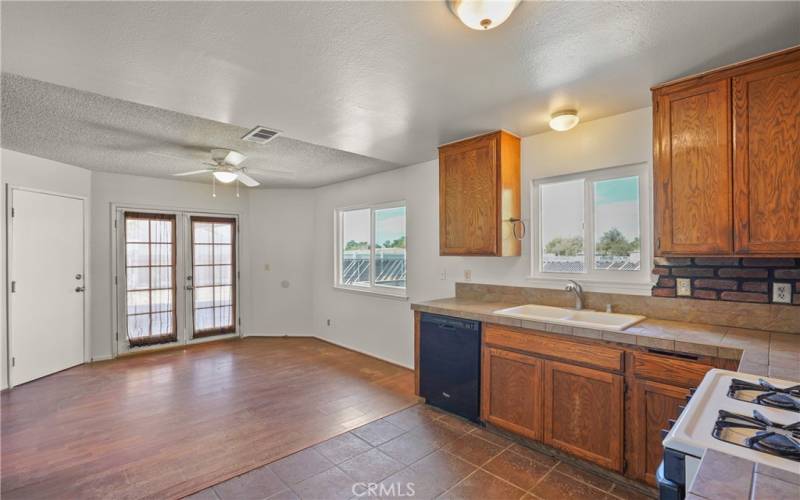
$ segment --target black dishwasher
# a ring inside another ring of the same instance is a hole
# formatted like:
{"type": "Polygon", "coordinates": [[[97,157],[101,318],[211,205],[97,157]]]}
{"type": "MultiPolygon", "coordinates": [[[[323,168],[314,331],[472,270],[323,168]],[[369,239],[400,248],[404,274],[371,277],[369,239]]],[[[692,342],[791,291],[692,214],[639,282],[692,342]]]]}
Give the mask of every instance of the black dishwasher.
{"type": "Polygon", "coordinates": [[[420,333],[420,395],[426,399],[427,403],[476,422],[479,420],[480,394],[480,370],[481,322],[424,313],[421,318],[420,333]]]}

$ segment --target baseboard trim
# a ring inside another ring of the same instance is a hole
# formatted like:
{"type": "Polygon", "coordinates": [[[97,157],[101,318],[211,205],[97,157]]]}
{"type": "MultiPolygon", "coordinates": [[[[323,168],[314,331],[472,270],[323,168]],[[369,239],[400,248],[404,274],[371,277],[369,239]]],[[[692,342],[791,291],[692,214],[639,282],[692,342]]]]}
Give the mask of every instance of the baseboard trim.
{"type": "Polygon", "coordinates": [[[400,368],[408,370],[414,371],[414,368],[384,358],[371,353],[348,346],[325,338],[315,336],[311,336],[311,337],[335,346],[354,352],[391,364],[400,368]]]}
{"type": "Polygon", "coordinates": [[[110,354],[107,355],[97,356],[92,357],[90,362],[96,362],[105,361],[109,360],[114,359],[114,356],[110,354]]]}

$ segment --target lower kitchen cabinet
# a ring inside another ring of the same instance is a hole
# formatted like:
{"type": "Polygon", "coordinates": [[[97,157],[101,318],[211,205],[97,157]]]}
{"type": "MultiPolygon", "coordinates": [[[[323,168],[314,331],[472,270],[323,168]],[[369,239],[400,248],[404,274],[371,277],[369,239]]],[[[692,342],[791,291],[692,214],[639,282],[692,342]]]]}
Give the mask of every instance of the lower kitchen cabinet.
{"type": "Polygon", "coordinates": [[[483,420],[510,431],[535,440],[541,440],[543,433],[543,360],[526,355],[494,348],[484,347],[483,358],[481,416],[483,420]]]}
{"type": "Polygon", "coordinates": [[[630,420],[629,424],[631,437],[629,475],[636,479],[642,480],[654,486],[656,485],[655,473],[662,459],[661,430],[667,428],[669,419],[674,419],[679,413],[679,406],[686,404],[686,399],[689,395],[689,389],[648,381],[636,380],[632,385],[630,420]]]}
{"type": "Polygon", "coordinates": [[[609,469],[620,472],[623,468],[623,437],[624,381],[623,376],[598,370],[552,361],[544,361],[544,443],[560,449],[609,469]]]}

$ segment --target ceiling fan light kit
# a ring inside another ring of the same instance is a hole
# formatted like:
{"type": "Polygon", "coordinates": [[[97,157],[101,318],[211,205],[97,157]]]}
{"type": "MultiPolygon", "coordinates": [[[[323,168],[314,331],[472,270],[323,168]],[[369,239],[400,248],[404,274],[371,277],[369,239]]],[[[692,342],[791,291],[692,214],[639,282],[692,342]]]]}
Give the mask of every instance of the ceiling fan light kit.
{"type": "Polygon", "coordinates": [[[235,181],[239,176],[238,172],[223,170],[217,170],[213,172],[213,175],[218,181],[226,184],[235,181]]]}

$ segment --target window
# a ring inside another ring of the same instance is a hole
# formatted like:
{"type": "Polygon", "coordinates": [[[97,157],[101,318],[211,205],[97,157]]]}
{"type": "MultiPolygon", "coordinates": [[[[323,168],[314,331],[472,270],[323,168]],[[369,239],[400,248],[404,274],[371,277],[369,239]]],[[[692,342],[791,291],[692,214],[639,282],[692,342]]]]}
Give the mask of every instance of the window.
{"type": "Polygon", "coordinates": [[[532,191],[533,213],[537,215],[537,230],[532,232],[533,244],[532,279],[562,281],[566,279],[582,280],[586,282],[641,285],[642,291],[649,290],[649,248],[648,244],[649,220],[641,215],[649,213],[648,185],[649,178],[646,164],[640,164],[534,181],[532,191]]]}
{"type": "Polygon", "coordinates": [[[336,278],[335,287],[400,296],[405,296],[406,282],[406,210],[404,201],[371,206],[365,206],[336,210],[336,278]]]}
{"type": "Polygon", "coordinates": [[[193,290],[194,338],[235,332],[235,259],[234,238],[236,221],[232,219],[211,217],[191,217],[192,246],[193,290]]]}
{"type": "Polygon", "coordinates": [[[131,346],[136,346],[175,341],[177,337],[176,326],[175,287],[175,229],[176,219],[174,215],[164,214],[126,212],[125,217],[125,259],[127,336],[131,346]]]}

